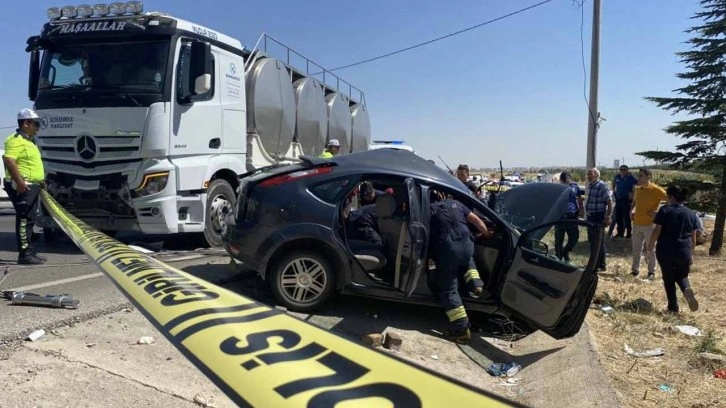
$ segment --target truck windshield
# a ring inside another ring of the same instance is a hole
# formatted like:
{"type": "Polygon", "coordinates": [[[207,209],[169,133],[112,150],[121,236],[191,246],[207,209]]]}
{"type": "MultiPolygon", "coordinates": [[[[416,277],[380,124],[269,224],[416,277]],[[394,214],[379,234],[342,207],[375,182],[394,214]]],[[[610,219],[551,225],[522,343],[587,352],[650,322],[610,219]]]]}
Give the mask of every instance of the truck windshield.
{"type": "MultiPolygon", "coordinates": [[[[90,96],[95,93],[115,93],[123,100],[138,99],[128,94],[160,94],[164,92],[168,51],[168,40],[127,43],[57,44],[45,51],[38,88],[38,98],[42,100],[54,99],[56,95],[62,99],[67,97],[71,90],[82,91],[90,96]]],[[[95,105],[86,100],[85,105],[95,105]]]]}

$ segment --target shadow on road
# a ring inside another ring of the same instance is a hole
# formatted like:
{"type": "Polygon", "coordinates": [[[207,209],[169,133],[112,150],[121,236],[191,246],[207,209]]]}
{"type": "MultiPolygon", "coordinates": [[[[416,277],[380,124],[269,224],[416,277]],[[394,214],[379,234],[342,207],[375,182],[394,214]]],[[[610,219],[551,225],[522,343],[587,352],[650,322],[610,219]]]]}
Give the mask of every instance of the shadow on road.
{"type": "Polygon", "coordinates": [[[473,361],[481,367],[485,369],[492,363],[506,363],[513,362],[518,364],[523,368],[536,363],[542,359],[559,351],[566,347],[560,346],[521,355],[511,354],[487,341],[483,340],[480,336],[474,336],[470,342],[465,345],[459,345],[459,349],[473,361]]]}

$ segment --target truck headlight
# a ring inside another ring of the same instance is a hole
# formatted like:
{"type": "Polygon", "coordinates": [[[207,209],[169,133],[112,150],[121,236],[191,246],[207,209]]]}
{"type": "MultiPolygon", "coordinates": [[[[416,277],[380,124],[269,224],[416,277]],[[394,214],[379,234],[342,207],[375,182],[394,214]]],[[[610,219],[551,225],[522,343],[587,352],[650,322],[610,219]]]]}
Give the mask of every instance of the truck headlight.
{"type": "Polygon", "coordinates": [[[141,184],[134,192],[139,196],[145,196],[158,193],[162,191],[166,187],[168,180],[169,172],[160,172],[154,173],[146,174],[141,184]]]}

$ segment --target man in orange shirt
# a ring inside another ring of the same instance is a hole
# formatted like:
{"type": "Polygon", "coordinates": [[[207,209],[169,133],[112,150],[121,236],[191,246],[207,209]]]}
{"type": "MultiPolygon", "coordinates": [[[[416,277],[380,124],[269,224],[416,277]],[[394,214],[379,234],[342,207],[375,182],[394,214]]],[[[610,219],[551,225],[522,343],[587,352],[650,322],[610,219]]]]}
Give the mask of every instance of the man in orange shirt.
{"type": "Polygon", "coordinates": [[[648,266],[648,279],[653,280],[654,276],[656,261],[655,253],[647,250],[646,246],[649,242],[654,229],[654,218],[659,208],[661,201],[667,200],[667,195],[664,189],[657,185],[651,182],[652,174],[650,170],[645,168],[640,168],[638,175],[638,184],[635,189],[634,199],[632,206],[631,217],[633,226],[632,233],[632,263],[631,274],[636,277],[639,273],[641,256],[641,252],[645,252],[646,261],[648,266]]]}

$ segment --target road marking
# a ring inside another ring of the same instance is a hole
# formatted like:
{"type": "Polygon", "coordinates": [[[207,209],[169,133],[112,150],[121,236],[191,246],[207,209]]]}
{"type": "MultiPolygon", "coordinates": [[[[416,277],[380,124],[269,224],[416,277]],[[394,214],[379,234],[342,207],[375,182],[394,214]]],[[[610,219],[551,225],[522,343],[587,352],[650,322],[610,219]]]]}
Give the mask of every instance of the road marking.
{"type": "Polygon", "coordinates": [[[36,289],[46,287],[58,285],[90,279],[104,276],[104,273],[95,273],[69,278],[46,282],[38,284],[19,287],[19,288],[7,289],[5,290],[12,291],[24,291],[36,289]]]}

